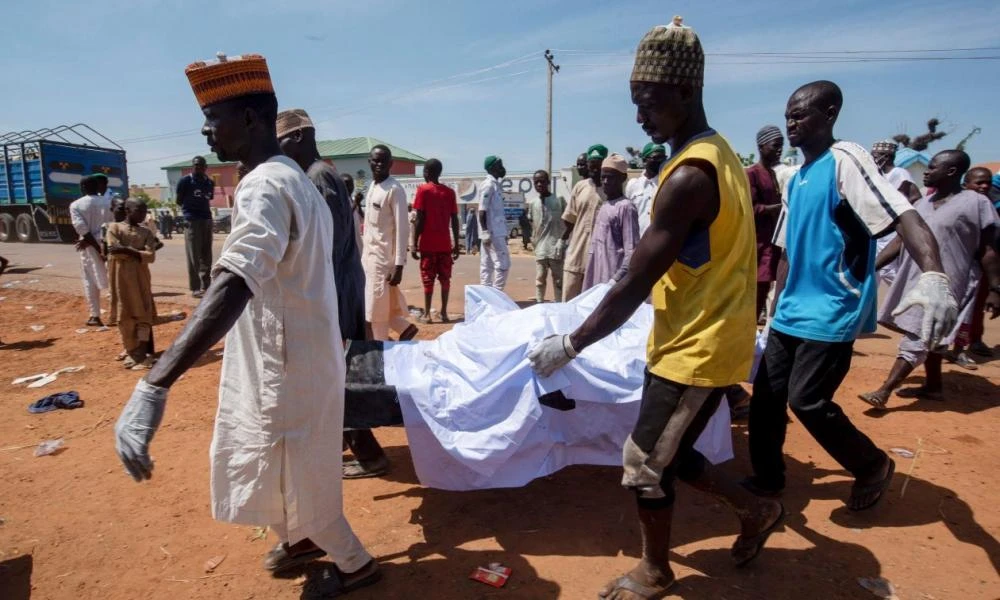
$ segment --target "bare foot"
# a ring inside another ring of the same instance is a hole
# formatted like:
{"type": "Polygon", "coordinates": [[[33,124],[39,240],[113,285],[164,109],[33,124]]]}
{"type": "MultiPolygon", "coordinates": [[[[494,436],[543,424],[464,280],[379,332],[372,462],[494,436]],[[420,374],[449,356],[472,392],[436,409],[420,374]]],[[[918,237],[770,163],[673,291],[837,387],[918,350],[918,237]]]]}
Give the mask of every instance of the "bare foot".
{"type": "Polygon", "coordinates": [[[665,570],[642,559],[636,567],[624,576],[614,579],[599,592],[599,597],[608,600],[643,600],[664,598],[669,589],[675,582],[675,577],[668,565],[665,570]]]}

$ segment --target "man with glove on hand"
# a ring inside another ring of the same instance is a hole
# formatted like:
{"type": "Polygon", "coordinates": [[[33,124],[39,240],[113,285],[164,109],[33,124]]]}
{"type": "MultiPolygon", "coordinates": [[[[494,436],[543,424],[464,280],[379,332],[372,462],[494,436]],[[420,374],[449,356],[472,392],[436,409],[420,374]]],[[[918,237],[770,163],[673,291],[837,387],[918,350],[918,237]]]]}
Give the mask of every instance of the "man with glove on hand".
{"type": "Polygon", "coordinates": [[[648,344],[647,367],[638,419],[623,451],[623,485],[636,493],[643,545],[642,561],[629,573],[609,583],[600,596],[605,598],[662,597],[676,579],[668,562],[675,478],[725,501],[739,516],[742,530],[731,551],[736,566],[746,565],[759,554],[768,536],[781,525],[784,512],[779,502],[758,498],[709,463],[693,446],[723,397],[723,388],[748,378],[753,359],[755,330],[754,297],[756,269],[754,227],[749,191],[741,163],[729,144],[708,125],[702,101],[704,54],[694,30],[676,24],[652,29],[640,42],[631,79],[631,93],[641,127],[657,143],[669,143],[673,157],[662,169],[651,212],[651,225],[637,245],[628,269],[584,323],[573,334],[549,336],[529,349],[528,358],[540,377],[547,378],[597,341],[615,332],[650,295],[653,308],[653,322],[648,344]]]}
{"type": "Polygon", "coordinates": [[[783,490],[786,477],[782,449],[786,434],[788,405],[816,441],[855,479],[846,507],[853,512],[868,509],[877,504],[890,484],[895,468],[891,458],[853,425],[833,397],[850,368],[854,341],[859,334],[876,330],[875,239],[896,230],[922,272],[911,299],[923,308],[924,317],[921,338],[932,348],[952,327],[956,318],[956,302],[948,288],[936,241],[930,229],[904,196],[885,179],[869,153],[857,144],[834,140],[833,129],[843,104],[842,91],[830,81],[818,81],[799,87],[788,100],[785,115],[789,144],[802,150],[805,163],[789,182],[786,208],[779,217],[774,240],[785,249],[786,277],[772,321],[764,355],[755,378],[749,418],[749,445],[754,474],[744,485],[760,494],[775,495],[783,490]]]}
{"type": "MultiPolygon", "coordinates": [[[[944,150],[933,157],[924,176],[924,185],[935,190],[934,194],[917,201],[914,208],[925,220],[935,235],[952,295],[960,299],[961,315],[969,317],[974,309],[980,275],[987,280],[990,289],[985,304],[994,319],[1000,311],[1000,264],[993,246],[998,223],[997,214],[988,198],[980,193],[962,187],[962,178],[970,164],[970,157],[961,150],[944,150]]],[[[885,299],[879,315],[879,323],[904,335],[896,360],[886,380],[878,390],[858,396],[877,409],[884,409],[892,392],[923,362],[927,376],[923,386],[899,390],[898,395],[905,398],[942,399],[942,354],[937,347],[926,345],[922,332],[928,313],[919,309],[924,303],[920,298],[920,282],[924,276],[909,252],[903,251],[901,241],[897,237],[878,257],[876,267],[893,261],[901,254],[896,277],[885,299]]],[[[950,330],[943,331],[938,346],[947,346],[955,342],[961,328],[961,320],[950,330]]]]}
{"type": "Polygon", "coordinates": [[[380,576],[378,567],[353,532],[342,511],[341,459],[346,365],[338,322],[336,287],[331,266],[333,227],[331,212],[317,189],[295,161],[282,155],[276,136],[277,103],[265,59],[257,54],[228,58],[221,53],[216,61],[194,63],[185,70],[206,119],[201,132],[222,161],[240,161],[251,170],[236,189],[232,229],[213,271],[211,284],[188,324],[143,381],[139,382],[116,425],[116,449],[128,473],[138,481],[151,478],[153,467],[148,448],[161,421],[169,388],[213,345],[226,335],[216,420],[211,448],[211,495],[213,516],[219,520],[250,525],[270,525],[280,544],[266,556],[264,567],[278,572],[329,554],[336,566],[305,586],[317,585],[322,593],[342,593],[376,582],[380,576]]]}

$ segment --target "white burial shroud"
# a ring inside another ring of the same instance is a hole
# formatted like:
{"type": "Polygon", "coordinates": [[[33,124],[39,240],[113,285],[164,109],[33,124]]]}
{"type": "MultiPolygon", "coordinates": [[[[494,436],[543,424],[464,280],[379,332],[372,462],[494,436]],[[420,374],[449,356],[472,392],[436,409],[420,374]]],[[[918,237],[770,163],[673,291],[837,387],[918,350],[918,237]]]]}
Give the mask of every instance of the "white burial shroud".
{"type": "MultiPolygon", "coordinates": [[[[422,485],[449,491],[523,486],[535,479],[575,464],[621,466],[622,447],[637,418],[646,358],[646,345],[652,321],[652,307],[644,303],[621,329],[581,353],[575,360],[546,380],[535,376],[525,355],[531,343],[549,334],[572,332],[593,310],[611,287],[606,284],[592,288],[569,303],[539,304],[521,310],[508,296],[491,287],[465,286],[465,321],[435,340],[412,343],[385,343],[385,383],[396,386],[415,469],[422,485]],[[558,390],[577,403],[574,409],[564,411],[540,405],[537,397],[558,390]]],[[[715,464],[733,458],[728,407],[724,401],[696,443],[696,448],[715,464]]]]}

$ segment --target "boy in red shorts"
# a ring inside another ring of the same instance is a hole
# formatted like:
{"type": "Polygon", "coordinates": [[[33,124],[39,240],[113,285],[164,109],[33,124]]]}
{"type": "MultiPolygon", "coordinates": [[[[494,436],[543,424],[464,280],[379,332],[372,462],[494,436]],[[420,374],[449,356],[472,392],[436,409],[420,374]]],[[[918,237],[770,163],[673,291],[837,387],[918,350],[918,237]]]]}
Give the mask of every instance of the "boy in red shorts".
{"type": "Polygon", "coordinates": [[[444,166],[440,160],[431,158],[423,166],[423,176],[426,182],[417,189],[414,204],[416,214],[413,258],[420,261],[420,272],[424,290],[424,313],[418,320],[422,323],[431,323],[430,311],[435,277],[440,282],[442,305],[440,316],[443,323],[450,322],[447,311],[452,265],[459,255],[459,225],[456,196],[454,190],[438,182],[444,166]],[[448,236],[449,223],[452,235],[450,241],[448,236]]]}

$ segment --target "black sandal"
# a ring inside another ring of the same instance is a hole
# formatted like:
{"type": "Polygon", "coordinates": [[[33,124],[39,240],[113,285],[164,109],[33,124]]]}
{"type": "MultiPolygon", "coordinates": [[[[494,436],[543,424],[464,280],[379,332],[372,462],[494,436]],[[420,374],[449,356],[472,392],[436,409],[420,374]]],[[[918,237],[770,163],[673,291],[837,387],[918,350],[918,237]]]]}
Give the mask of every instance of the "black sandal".
{"type": "Polygon", "coordinates": [[[756,535],[749,538],[738,537],[731,550],[731,555],[735,561],[735,566],[739,568],[747,565],[755,559],[761,552],[767,540],[778,528],[782,526],[787,515],[783,504],[779,503],[780,509],[780,513],[772,524],[756,535]],[[737,558],[738,550],[741,547],[749,548],[749,553],[737,558]]]}
{"type": "Polygon", "coordinates": [[[878,481],[863,485],[854,484],[849,498],[847,504],[847,508],[853,512],[857,512],[870,509],[877,505],[884,495],[891,483],[895,470],[895,463],[892,459],[887,457],[889,462],[887,471],[884,477],[878,481]],[[873,499],[866,503],[858,505],[859,499],[872,495],[876,494],[873,499]]]}

